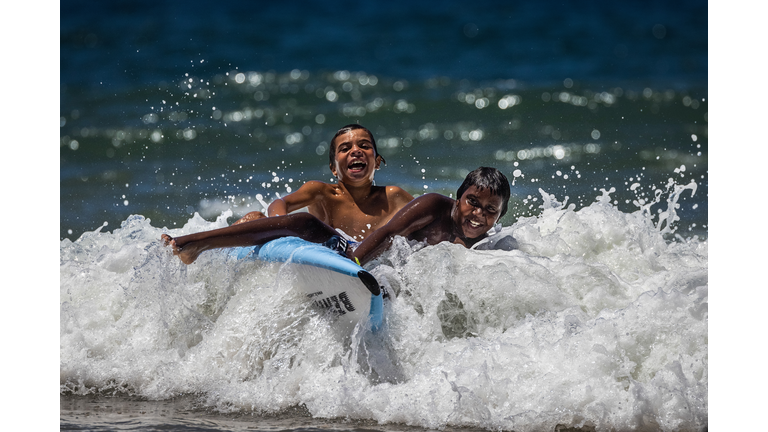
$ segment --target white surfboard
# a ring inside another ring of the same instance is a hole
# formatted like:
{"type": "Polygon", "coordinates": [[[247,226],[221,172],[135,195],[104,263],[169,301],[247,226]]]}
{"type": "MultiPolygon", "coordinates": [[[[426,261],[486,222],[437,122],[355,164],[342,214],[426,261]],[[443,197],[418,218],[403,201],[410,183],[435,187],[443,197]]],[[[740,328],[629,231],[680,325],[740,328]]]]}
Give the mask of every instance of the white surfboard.
{"type": "Polygon", "coordinates": [[[296,285],[316,307],[330,310],[334,316],[335,325],[342,326],[345,331],[351,332],[357,324],[363,320],[370,320],[371,328],[374,332],[381,328],[383,307],[383,293],[374,276],[357,264],[320,244],[309,242],[296,237],[284,237],[259,246],[234,248],[232,253],[238,259],[282,262],[295,268],[296,285]]]}

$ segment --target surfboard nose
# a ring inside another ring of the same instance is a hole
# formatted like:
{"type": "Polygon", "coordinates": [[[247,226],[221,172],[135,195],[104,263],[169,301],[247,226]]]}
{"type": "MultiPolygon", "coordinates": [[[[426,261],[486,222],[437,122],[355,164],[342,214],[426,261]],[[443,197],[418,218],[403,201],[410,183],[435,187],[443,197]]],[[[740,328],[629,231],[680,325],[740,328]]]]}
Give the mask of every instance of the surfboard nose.
{"type": "Polygon", "coordinates": [[[358,277],[374,296],[378,296],[381,291],[378,282],[373,275],[368,272],[364,270],[360,270],[357,275],[358,277]]]}

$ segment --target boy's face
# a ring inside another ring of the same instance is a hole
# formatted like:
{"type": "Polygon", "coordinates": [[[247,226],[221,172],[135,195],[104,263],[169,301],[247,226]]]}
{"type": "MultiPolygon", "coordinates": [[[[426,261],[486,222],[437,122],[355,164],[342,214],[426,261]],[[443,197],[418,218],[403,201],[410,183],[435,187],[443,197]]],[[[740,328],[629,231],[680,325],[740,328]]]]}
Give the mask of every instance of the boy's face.
{"type": "Polygon", "coordinates": [[[335,140],[335,149],[334,162],[330,167],[332,172],[341,182],[353,184],[373,181],[375,170],[378,169],[381,162],[381,157],[376,155],[370,136],[365,130],[357,129],[338,136],[335,140]]]}
{"type": "Polygon", "coordinates": [[[479,189],[475,186],[470,186],[457,201],[455,209],[452,216],[454,222],[462,231],[466,238],[476,238],[483,235],[492,228],[499,218],[503,200],[501,196],[492,194],[489,188],[479,189]]]}

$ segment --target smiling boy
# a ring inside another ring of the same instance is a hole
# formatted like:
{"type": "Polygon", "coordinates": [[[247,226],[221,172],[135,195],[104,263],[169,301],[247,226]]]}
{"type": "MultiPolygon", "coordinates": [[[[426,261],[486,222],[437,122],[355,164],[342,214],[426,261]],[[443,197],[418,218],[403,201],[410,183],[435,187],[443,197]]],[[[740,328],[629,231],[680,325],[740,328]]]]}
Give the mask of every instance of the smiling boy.
{"type": "Polygon", "coordinates": [[[415,199],[400,210],[388,223],[371,234],[353,251],[347,249],[347,256],[363,264],[373,259],[387,248],[395,236],[403,236],[410,240],[423,241],[430,245],[434,245],[444,241],[462,245],[469,248],[487,237],[487,233],[507,211],[510,194],[510,186],[506,177],[495,168],[481,167],[468,174],[457,192],[457,200],[435,193],[426,194],[415,199]]]}
{"type": "Polygon", "coordinates": [[[283,236],[295,236],[311,242],[324,242],[342,233],[346,240],[361,241],[378,228],[384,225],[404,206],[414,198],[409,193],[396,186],[374,186],[373,179],[376,171],[384,160],[378,153],[372,133],[361,125],[351,124],[341,128],[333,137],[329,150],[329,164],[331,171],[339,181],[333,184],[316,181],[308,181],[296,191],[272,202],[268,208],[269,217],[265,217],[261,212],[251,212],[229,227],[172,238],[167,234],[162,234],[161,238],[166,245],[171,245],[176,255],[186,264],[192,264],[204,250],[226,247],[258,245],[283,236]],[[308,213],[290,213],[307,206],[308,213]]]}
{"type": "MultiPolygon", "coordinates": [[[[339,252],[360,263],[365,263],[375,258],[388,247],[395,236],[403,236],[410,240],[423,241],[432,246],[446,240],[470,248],[487,237],[487,233],[506,212],[510,195],[510,187],[507,178],[495,168],[481,167],[468,174],[458,191],[456,200],[436,193],[425,194],[407,204],[387,223],[369,235],[356,249],[343,247],[339,252]]],[[[174,247],[174,253],[186,264],[193,263],[202,251],[216,248],[259,245],[283,236],[297,236],[310,242],[323,243],[337,236],[333,229],[307,212],[288,215],[264,218],[220,229],[183,236],[174,239],[166,234],[162,235],[164,242],[174,247]]]]}
{"type": "MultiPolygon", "coordinates": [[[[375,172],[384,160],[377,150],[373,134],[366,128],[357,124],[343,126],[332,138],[329,150],[329,168],[338,181],[335,185],[317,181],[308,181],[296,191],[272,202],[268,208],[269,217],[285,215],[302,208],[307,207],[308,212],[330,226],[344,233],[355,241],[361,241],[372,232],[389,221],[397,211],[414,198],[409,193],[397,186],[374,186],[373,181],[375,172]]],[[[251,212],[239,220],[235,224],[257,219],[264,216],[259,212],[251,212]]]]}

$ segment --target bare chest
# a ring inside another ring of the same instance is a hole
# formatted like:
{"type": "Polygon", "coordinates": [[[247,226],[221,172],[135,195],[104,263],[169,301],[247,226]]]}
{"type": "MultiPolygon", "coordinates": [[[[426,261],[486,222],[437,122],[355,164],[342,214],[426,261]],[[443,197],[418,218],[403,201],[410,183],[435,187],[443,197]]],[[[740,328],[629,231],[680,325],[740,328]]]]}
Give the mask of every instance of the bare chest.
{"type": "Polygon", "coordinates": [[[382,201],[379,197],[371,197],[361,204],[356,202],[347,196],[335,196],[325,202],[325,208],[326,222],[335,229],[340,229],[357,240],[362,240],[373,231],[388,222],[391,217],[386,200],[382,201]]]}

